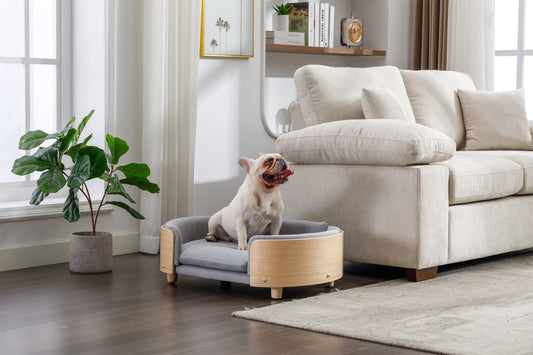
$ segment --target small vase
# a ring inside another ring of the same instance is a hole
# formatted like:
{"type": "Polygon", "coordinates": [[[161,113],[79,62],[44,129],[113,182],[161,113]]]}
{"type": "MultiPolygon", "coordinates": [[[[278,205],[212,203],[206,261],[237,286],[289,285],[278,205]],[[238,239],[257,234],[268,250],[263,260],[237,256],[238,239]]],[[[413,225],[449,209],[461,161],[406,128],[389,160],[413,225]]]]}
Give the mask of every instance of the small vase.
{"type": "Polygon", "coordinates": [[[277,23],[276,30],[279,31],[283,31],[288,32],[289,30],[289,15],[277,15],[277,23]]]}
{"type": "Polygon", "coordinates": [[[112,237],[111,233],[103,232],[98,232],[93,236],[91,232],[77,232],[71,234],[70,244],[69,267],[71,272],[78,273],[100,273],[112,271],[113,252],[112,243],[112,237]]]}

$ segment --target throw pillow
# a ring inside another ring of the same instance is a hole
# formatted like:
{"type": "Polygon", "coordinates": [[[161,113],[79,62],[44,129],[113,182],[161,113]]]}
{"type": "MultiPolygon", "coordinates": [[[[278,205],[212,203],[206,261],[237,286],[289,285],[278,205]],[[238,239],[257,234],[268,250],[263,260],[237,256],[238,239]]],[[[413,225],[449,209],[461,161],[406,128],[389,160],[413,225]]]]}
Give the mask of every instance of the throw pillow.
{"type": "Polygon", "coordinates": [[[403,110],[402,105],[393,91],[387,88],[371,89],[364,88],[362,91],[361,100],[362,107],[365,119],[391,119],[408,120],[407,116],[403,110]]]}
{"type": "Polygon", "coordinates": [[[466,145],[465,150],[489,150],[493,149],[512,150],[533,150],[533,140],[529,127],[525,109],[524,89],[503,92],[495,92],[456,90],[461,104],[466,132],[466,145]]]}
{"type": "Polygon", "coordinates": [[[400,120],[389,119],[367,120],[354,119],[331,122],[304,128],[281,135],[276,141],[276,150],[288,160],[295,163],[314,164],[370,165],[393,166],[403,166],[444,161],[454,156],[455,152],[455,142],[447,136],[437,131],[419,124],[400,120]]]}

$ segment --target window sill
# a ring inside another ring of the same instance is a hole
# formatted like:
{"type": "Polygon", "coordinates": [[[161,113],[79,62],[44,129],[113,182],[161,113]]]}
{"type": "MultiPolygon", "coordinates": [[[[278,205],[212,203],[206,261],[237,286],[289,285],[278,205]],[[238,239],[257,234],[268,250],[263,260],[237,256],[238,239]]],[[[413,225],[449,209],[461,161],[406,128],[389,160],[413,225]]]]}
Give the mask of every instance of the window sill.
{"type": "MultiPolygon", "coordinates": [[[[29,205],[28,201],[0,203],[0,222],[4,222],[41,219],[57,217],[63,217],[63,207],[64,199],[48,199],[38,206],[29,205]]],[[[90,213],[88,202],[80,202],[80,213],[82,216],[90,213]]],[[[103,205],[99,213],[110,213],[114,208],[110,205],[103,205]]],[[[94,205],[98,206],[101,200],[93,201],[94,205]]]]}

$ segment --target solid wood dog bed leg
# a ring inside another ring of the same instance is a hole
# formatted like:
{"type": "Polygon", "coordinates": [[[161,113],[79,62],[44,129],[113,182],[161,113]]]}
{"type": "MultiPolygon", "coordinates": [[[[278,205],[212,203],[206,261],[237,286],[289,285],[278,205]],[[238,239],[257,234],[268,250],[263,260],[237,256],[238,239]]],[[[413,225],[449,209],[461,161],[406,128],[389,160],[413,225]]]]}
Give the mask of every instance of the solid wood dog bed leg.
{"type": "Polygon", "coordinates": [[[281,287],[275,287],[271,288],[271,298],[274,299],[281,299],[282,297],[283,288],[281,287]]]}
{"type": "Polygon", "coordinates": [[[175,284],[177,281],[177,274],[166,274],[167,278],[167,282],[170,284],[175,284]]]}
{"type": "Polygon", "coordinates": [[[408,281],[418,282],[434,278],[437,276],[438,266],[434,267],[432,267],[424,269],[416,270],[418,269],[412,269],[406,268],[406,277],[408,281]]]}
{"type": "Polygon", "coordinates": [[[325,287],[330,288],[334,288],[334,281],[332,281],[327,283],[326,282],[325,287]]]}

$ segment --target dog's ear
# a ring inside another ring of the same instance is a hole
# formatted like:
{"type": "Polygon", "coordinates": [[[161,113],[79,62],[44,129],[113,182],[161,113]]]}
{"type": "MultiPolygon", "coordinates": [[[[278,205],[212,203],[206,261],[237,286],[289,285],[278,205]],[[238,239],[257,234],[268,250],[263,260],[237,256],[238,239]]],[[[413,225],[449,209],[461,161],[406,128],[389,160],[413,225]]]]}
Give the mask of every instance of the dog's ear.
{"type": "Polygon", "coordinates": [[[253,159],[246,158],[240,157],[238,161],[240,166],[244,168],[246,171],[248,173],[251,166],[253,162],[253,159]]]}
{"type": "Polygon", "coordinates": [[[258,158],[264,155],[264,153],[260,153],[262,152],[258,153],[257,158],[258,158]]]}

